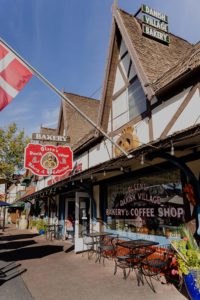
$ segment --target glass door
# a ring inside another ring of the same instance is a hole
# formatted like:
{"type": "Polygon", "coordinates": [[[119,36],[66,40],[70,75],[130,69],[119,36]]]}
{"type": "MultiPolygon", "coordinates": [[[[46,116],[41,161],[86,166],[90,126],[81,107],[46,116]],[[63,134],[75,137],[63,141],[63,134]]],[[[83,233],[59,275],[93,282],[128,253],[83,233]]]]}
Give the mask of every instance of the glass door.
{"type": "Polygon", "coordinates": [[[75,252],[78,252],[83,250],[83,245],[82,232],[89,229],[90,223],[90,198],[87,193],[82,192],[78,192],[76,193],[76,197],[75,220],[76,218],[75,225],[75,252]]]}

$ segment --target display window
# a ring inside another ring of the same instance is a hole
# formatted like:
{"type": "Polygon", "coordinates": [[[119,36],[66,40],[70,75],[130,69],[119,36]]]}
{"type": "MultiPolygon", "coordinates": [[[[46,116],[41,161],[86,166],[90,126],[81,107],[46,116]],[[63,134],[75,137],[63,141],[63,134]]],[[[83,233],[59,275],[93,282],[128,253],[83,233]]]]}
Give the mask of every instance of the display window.
{"type": "Polygon", "coordinates": [[[168,235],[174,236],[179,235],[178,227],[185,222],[185,213],[182,189],[179,170],[169,169],[171,170],[160,170],[145,176],[138,176],[112,183],[107,184],[107,204],[105,208],[105,213],[107,225],[110,229],[142,233],[146,234],[161,235],[167,236],[168,235]]]}

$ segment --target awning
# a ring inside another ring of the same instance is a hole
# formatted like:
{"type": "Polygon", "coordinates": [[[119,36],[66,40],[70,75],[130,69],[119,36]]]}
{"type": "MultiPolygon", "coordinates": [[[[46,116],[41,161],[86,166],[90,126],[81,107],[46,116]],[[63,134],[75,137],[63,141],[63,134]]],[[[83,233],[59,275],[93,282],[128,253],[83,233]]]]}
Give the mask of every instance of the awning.
{"type": "Polygon", "coordinates": [[[13,203],[8,207],[11,208],[24,208],[25,204],[25,202],[19,201],[15,203],[13,203]]]}
{"type": "Polygon", "coordinates": [[[10,204],[4,201],[0,201],[0,207],[5,206],[10,206],[10,204]]]}

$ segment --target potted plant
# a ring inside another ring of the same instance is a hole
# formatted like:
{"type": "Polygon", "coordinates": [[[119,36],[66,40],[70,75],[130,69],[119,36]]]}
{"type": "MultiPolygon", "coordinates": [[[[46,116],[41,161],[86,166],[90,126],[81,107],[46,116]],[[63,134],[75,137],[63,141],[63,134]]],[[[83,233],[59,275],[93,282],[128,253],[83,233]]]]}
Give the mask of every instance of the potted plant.
{"type": "Polygon", "coordinates": [[[47,225],[45,220],[42,219],[37,221],[37,226],[36,224],[37,228],[37,229],[40,235],[41,234],[42,235],[43,234],[47,231],[46,230],[47,225]]]}
{"type": "Polygon", "coordinates": [[[196,241],[189,230],[184,226],[182,226],[180,230],[182,238],[178,241],[173,241],[171,242],[172,246],[176,252],[176,256],[178,265],[178,270],[179,274],[183,279],[185,283],[186,288],[190,297],[190,299],[195,300],[200,299],[200,250],[196,242],[196,241]]]}

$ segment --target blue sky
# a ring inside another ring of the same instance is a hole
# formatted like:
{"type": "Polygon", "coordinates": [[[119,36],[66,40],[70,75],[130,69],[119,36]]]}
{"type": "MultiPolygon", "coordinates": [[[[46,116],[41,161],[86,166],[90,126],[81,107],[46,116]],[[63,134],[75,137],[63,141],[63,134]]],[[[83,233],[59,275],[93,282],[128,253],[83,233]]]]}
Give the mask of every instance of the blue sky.
{"type": "MultiPolygon", "coordinates": [[[[1,0],[0,21],[0,34],[3,39],[59,89],[64,88],[65,91],[96,98],[100,97],[103,82],[109,43],[112,16],[111,12],[112,0],[18,0],[1,0]]],[[[39,131],[40,126],[56,128],[60,103],[60,98],[34,76],[31,80],[12,102],[0,114],[0,127],[6,126],[12,122],[16,122],[19,129],[24,129],[27,135],[39,131]]],[[[182,37],[193,43],[199,42],[200,38],[199,28],[200,24],[199,12],[200,8],[200,0],[170,0],[166,1],[156,0],[147,0],[143,2],[136,0],[119,0],[119,7],[134,14],[143,3],[168,15],[170,32],[182,37]]]]}

